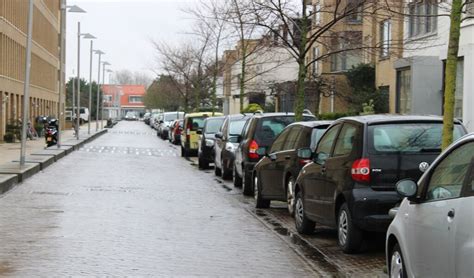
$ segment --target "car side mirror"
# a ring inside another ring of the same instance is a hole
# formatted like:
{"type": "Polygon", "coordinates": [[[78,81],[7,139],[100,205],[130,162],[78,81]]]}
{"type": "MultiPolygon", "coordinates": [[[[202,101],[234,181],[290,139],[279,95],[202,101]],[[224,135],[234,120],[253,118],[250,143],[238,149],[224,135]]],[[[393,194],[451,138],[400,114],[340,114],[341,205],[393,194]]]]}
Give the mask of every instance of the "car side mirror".
{"type": "Polygon", "coordinates": [[[298,149],[297,154],[298,158],[303,159],[311,159],[312,157],[313,152],[312,152],[311,148],[300,148],[302,149],[298,149]]]}
{"type": "Polygon", "coordinates": [[[202,129],[198,129],[196,133],[199,135],[202,135],[203,134],[202,129]]]}
{"type": "Polygon", "coordinates": [[[162,124],[165,122],[162,120],[160,120],[159,123],[162,124]]]}
{"type": "Polygon", "coordinates": [[[223,138],[223,134],[220,132],[219,132],[215,134],[215,138],[218,139],[222,139],[223,138]]]}
{"type": "Polygon", "coordinates": [[[267,151],[265,147],[259,147],[256,152],[259,156],[267,156],[267,151]]]}
{"type": "Polygon", "coordinates": [[[324,165],[329,156],[329,155],[323,152],[319,152],[321,153],[317,153],[314,157],[313,160],[316,164],[323,165],[324,165]]]}
{"type": "Polygon", "coordinates": [[[416,182],[410,179],[405,179],[398,182],[397,182],[396,186],[396,190],[398,194],[409,199],[411,202],[416,197],[418,190],[418,186],[416,182]]]}

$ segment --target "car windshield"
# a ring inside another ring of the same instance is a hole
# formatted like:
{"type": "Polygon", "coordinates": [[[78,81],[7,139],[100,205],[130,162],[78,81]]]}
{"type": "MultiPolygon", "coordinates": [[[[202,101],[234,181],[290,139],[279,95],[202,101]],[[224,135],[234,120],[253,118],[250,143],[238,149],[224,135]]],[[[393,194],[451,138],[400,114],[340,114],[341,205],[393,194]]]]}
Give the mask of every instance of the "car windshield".
{"type": "MultiPolygon", "coordinates": [[[[385,124],[369,126],[369,153],[392,152],[412,153],[427,152],[441,152],[442,123],[394,123],[392,124],[385,124]]],[[[456,140],[465,134],[461,125],[456,124],[454,128],[453,139],[456,140]]]]}
{"type": "MultiPolygon", "coordinates": [[[[295,120],[294,116],[273,116],[271,117],[264,117],[260,122],[257,127],[255,134],[255,139],[259,145],[264,146],[268,146],[272,144],[274,139],[281,133],[286,126],[296,121],[295,120]]],[[[311,121],[316,119],[311,116],[304,116],[302,121],[311,121]]]]}
{"type": "Polygon", "coordinates": [[[215,119],[209,118],[207,121],[206,126],[204,132],[208,134],[213,134],[217,133],[220,129],[224,120],[223,118],[219,118],[215,119]]]}
{"type": "Polygon", "coordinates": [[[206,117],[196,117],[194,118],[190,118],[189,121],[190,130],[192,131],[196,131],[203,128],[206,117]]]}
{"type": "Polygon", "coordinates": [[[233,136],[237,136],[241,134],[247,120],[245,119],[241,120],[233,121],[230,122],[229,135],[233,136]]]}
{"type": "Polygon", "coordinates": [[[316,148],[317,144],[327,128],[327,126],[320,126],[312,129],[311,140],[310,148],[314,151],[316,148]]]}

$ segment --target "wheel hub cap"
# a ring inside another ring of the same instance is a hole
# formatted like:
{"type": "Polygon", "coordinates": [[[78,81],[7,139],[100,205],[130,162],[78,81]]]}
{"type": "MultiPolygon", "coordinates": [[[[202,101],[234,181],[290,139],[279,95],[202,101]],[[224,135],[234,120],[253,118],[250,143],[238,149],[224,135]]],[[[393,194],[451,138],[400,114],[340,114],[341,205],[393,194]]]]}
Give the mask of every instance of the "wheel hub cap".
{"type": "Polygon", "coordinates": [[[401,256],[399,252],[397,251],[396,251],[392,254],[391,261],[391,267],[390,276],[395,278],[402,277],[403,277],[403,264],[401,256]]]}
{"type": "Polygon", "coordinates": [[[346,244],[348,231],[348,221],[346,211],[343,210],[340,214],[339,218],[338,231],[338,237],[340,245],[343,246],[346,244]]]}
{"type": "Polygon", "coordinates": [[[303,204],[301,199],[297,199],[296,204],[295,219],[298,224],[301,224],[303,220],[304,215],[304,211],[303,204]]]}

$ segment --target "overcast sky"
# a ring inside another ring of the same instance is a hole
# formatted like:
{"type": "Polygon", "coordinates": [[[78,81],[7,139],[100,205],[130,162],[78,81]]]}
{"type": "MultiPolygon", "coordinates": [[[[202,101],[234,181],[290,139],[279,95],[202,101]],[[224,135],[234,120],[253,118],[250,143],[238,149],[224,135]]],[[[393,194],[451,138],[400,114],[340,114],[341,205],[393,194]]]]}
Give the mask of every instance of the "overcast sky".
{"type": "MultiPolygon", "coordinates": [[[[133,71],[140,71],[148,73],[152,78],[156,75],[149,69],[156,68],[157,63],[155,52],[149,40],[163,40],[173,43],[178,43],[183,40],[183,32],[190,26],[191,22],[188,15],[180,10],[189,5],[193,5],[196,0],[69,0],[67,5],[77,5],[88,12],[84,14],[68,13],[67,20],[67,77],[77,74],[77,22],[81,21],[81,33],[90,33],[98,38],[94,43],[94,48],[107,52],[103,59],[111,63],[110,69],[115,70],[127,69],[133,71]]],[[[90,40],[81,39],[81,76],[89,80],[90,50],[90,40]]],[[[94,54],[93,71],[93,80],[97,80],[98,57],[94,54]]]]}

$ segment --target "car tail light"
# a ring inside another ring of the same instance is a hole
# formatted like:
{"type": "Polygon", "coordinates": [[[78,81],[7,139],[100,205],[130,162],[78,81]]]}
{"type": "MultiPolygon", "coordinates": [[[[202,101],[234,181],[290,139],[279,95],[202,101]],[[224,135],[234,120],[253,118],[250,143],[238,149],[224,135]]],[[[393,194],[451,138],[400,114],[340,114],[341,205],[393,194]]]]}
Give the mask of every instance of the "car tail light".
{"type": "Polygon", "coordinates": [[[248,156],[250,159],[259,159],[260,156],[258,155],[257,151],[259,147],[258,143],[254,140],[253,139],[250,143],[249,147],[249,151],[248,156]]]}
{"type": "Polygon", "coordinates": [[[299,159],[299,162],[300,166],[304,166],[312,161],[311,159],[299,159]]]}
{"type": "Polygon", "coordinates": [[[357,160],[353,163],[351,171],[352,179],[357,182],[366,182],[366,183],[370,182],[370,163],[369,159],[365,158],[364,158],[357,160]]]}

